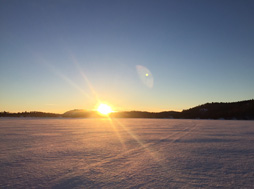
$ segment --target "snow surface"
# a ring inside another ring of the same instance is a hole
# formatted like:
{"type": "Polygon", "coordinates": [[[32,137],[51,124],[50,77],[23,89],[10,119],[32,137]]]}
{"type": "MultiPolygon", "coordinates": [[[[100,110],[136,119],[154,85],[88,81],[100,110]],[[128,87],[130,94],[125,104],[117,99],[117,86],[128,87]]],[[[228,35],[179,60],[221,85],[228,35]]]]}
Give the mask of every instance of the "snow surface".
{"type": "Polygon", "coordinates": [[[254,188],[254,121],[196,120],[150,119],[49,119],[1,118],[0,123],[0,188],[201,188],[254,188]]]}

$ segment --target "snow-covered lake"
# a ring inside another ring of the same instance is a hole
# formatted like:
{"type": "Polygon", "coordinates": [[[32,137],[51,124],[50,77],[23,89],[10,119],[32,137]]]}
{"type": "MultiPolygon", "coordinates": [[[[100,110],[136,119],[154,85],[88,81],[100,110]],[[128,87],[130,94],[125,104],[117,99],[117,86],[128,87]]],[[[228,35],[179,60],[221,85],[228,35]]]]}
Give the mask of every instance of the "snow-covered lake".
{"type": "Polygon", "coordinates": [[[254,188],[254,121],[193,120],[154,119],[46,119],[0,118],[0,188],[193,188],[197,187],[208,188],[254,188]]]}

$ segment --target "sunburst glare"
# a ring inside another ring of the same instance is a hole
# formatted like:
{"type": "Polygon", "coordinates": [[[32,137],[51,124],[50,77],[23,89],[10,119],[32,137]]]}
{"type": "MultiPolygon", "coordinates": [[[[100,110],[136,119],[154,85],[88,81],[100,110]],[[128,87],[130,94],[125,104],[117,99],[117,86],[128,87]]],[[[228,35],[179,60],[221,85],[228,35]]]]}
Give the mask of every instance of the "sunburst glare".
{"type": "Polygon", "coordinates": [[[97,109],[97,110],[100,114],[107,115],[111,113],[112,111],[112,109],[109,105],[105,104],[100,104],[98,108],[97,109]]]}

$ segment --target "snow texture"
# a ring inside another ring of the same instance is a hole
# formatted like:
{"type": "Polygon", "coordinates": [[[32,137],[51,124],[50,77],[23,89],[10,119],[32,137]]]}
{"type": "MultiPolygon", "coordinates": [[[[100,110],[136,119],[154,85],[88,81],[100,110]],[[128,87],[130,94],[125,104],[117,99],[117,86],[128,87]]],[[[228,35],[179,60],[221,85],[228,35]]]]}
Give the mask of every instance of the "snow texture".
{"type": "Polygon", "coordinates": [[[254,188],[254,121],[196,120],[150,119],[48,119],[2,118],[0,122],[0,188],[104,188],[254,188]]]}

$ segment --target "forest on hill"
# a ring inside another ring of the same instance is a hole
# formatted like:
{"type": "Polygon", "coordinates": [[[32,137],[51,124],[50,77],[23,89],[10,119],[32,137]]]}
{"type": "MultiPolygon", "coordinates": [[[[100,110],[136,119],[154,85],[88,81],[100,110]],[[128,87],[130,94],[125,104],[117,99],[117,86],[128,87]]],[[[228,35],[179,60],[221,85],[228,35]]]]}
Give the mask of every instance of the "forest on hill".
{"type": "MultiPolygon", "coordinates": [[[[227,103],[221,102],[220,103],[216,102],[208,103],[201,105],[185,110],[181,112],[171,111],[157,112],[135,111],[130,111],[112,112],[108,117],[115,118],[156,118],[189,119],[226,119],[249,120],[254,120],[254,99],[236,102],[227,103]]],[[[5,112],[0,112],[0,117],[47,117],[70,118],[97,118],[106,117],[95,111],[89,111],[76,109],[68,111],[63,114],[47,113],[34,111],[32,112],[25,112],[13,113],[5,112]]]]}

